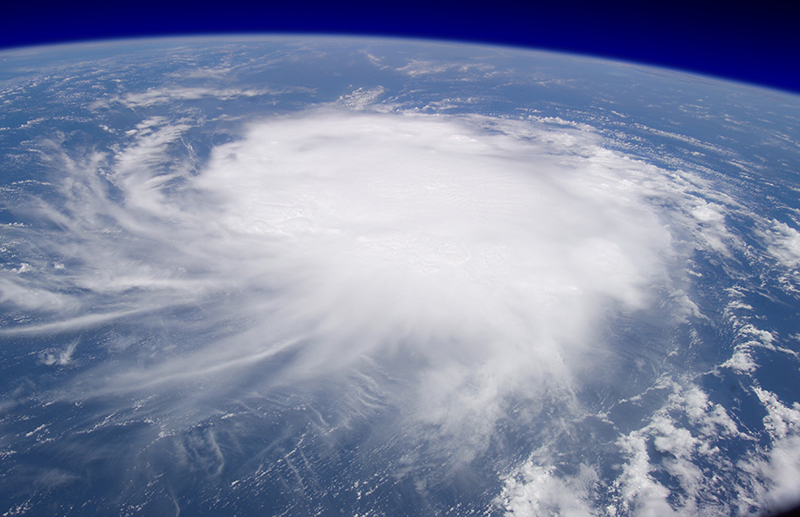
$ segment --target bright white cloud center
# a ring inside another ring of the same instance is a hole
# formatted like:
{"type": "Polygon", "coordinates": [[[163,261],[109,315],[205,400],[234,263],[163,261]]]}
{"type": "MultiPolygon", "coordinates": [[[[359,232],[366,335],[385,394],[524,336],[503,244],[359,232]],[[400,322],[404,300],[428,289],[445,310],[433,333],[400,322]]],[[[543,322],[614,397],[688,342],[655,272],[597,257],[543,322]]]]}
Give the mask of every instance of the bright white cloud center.
{"type": "MultiPolygon", "coordinates": [[[[587,353],[597,353],[603,344],[593,325],[615,310],[644,308],[654,284],[664,280],[671,238],[645,200],[652,177],[651,169],[601,149],[591,134],[540,129],[524,123],[483,119],[440,119],[435,117],[331,113],[270,120],[252,125],[241,140],[217,147],[206,169],[191,183],[198,197],[182,200],[181,224],[193,238],[180,243],[184,254],[204,260],[201,281],[246,293],[241,308],[254,332],[170,360],[145,377],[170,378],[163,367],[182,378],[189,372],[224,374],[226,364],[237,369],[301,340],[307,348],[301,359],[283,373],[289,378],[327,376],[362,359],[388,361],[396,354],[416,357],[422,367],[410,374],[419,380],[423,418],[456,418],[477,410],[490,417],[504,394],[540,385],[547,379],[568,386],[572,369],[584,367],[587,353]]],[[[146,189],[128,194],[139,206],[175,217],[172,205],[160,206],[149,182],[127,182],[146,189]]],[[[168,238],[185,240],[179,233],[168,238]]]]}
{"type": "MultiPolygon", "coordinates": [[[[294,355],[255,384],[284,385],[340,375],[368,361],[410,386],[390,395],[417,420],[443,426],[450,434],[488,435],[507,395],[537,398],[545,386],[569,393],[575,374],[605,352],[599,323],[619,312],[645,309],[652,301],[654,289],[669,282],[671,237],[648,198],[669,195],[660,170],[607,151],[594,134],[492,118],[452,118],[323,111],[253,123],[239,140],[215,148],[207,165],[176,191],[160,164],[169,163],[168,148],[187,127],[149,124],[115,157],[110,178],[122,197],[107,195],[91,175],[74,174],[69,181],[70,235],[58,237],[60,255],[79,254],[83,266],[71,268],[68,282],[98,297],[113,294],[115,315],[144,314],[133,336],[111,345],[125,348],[136,342],[176,341],[150,350],[146,361],[110,363],[91,375],[87,385],[99,390],[174,393],[176,386],[193,382],[195,396],[217,396],[244,378],[258,379],[265,363],[288,351],[294,355]],[[170,309],[207,303],[214,309],[189,323],[170,309]],[[110,218],[123,233],[101,230],[110,218]]],[[[72,313],[60,328],[80,326],[88,316],[72,313]]],[[[81,312],[96,312],[97,299],[84,294],[81,312]]]]}

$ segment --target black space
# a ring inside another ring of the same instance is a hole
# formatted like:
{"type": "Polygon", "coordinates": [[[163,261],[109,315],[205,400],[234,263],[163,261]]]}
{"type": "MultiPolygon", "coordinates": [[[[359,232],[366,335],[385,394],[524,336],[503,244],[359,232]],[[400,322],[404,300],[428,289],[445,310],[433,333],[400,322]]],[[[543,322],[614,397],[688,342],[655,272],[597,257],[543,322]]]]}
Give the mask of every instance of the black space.
{"type": "Polygon", "coordinates": [[[0,48],[84,40],[173,35],[244,33],[316,33],[415,37],[520,46],[579,53],[674,68],[792,91],[800,93],[800,32],[798,28],[800,9],[789,2],[763,1],[756,4],[693,2],[577,2],[492,0],[456,2],[412,0],[403,2],[353,1],[247,2],[240,0],[213,3],[182,0],[119,2],[91,0],[79,2],[16,2],[4,8],[0,17],[0,48]]]}

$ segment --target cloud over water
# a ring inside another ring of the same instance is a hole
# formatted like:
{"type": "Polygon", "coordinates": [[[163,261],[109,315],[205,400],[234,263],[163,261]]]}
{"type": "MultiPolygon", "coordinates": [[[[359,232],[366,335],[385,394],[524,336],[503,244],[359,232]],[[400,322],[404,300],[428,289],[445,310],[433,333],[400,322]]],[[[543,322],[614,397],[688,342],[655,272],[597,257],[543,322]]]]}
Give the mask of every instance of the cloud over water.
{"type": "MultiPolygon", "coordinates": [[[[31,204],[40,226],[20,232],[39,241],[39,261],[27,262],[29,270],[3,279],[4,303],[39,312],[36,322],[7,327],[4,335],[69,336],[69,349],[48,364],[76,365],[76,374],[52,390],[53,400],[105,400],[119,422],[144,419],[167,435],[189,429],[257,396],[269,401],[277,393],[310,394],[316,386],[335,386],[337,396],[329,403],[344,413],[367,415],[390,413],[410,432],[410,440],[441,449],[453,465],[470,462],[491,446],[499,421],[511,421],[522,427],[548,418],[554,427],[583,410],[576,394],[591,383],[616,383],[599,365],[612,365],[616,353],[611,329],[615,321],[667,310],[678,320],[695,309],[684,295],[678,298],[686,240],[694,230],[687,179],[605,149],[599,136],[589,131],[507,119],[363,113],[321,110],[249,123],[236,140],[214,147],[207,161],[195,169],[170,155],[188,126],[156,120],[141,124],[113,154],[90,153],[77,157],[52,144],[47,151],[59,186],[54,201],[31,204]],[[112,325],[89,355],[75,333],[93,332],[112,325]],[[558,413],[537,413],[550,403],[558,413]],[[523,400],[527,411],[513,410],[523,400]]],[[[213,471],[226,461],[219,451],[213,471]]]]}

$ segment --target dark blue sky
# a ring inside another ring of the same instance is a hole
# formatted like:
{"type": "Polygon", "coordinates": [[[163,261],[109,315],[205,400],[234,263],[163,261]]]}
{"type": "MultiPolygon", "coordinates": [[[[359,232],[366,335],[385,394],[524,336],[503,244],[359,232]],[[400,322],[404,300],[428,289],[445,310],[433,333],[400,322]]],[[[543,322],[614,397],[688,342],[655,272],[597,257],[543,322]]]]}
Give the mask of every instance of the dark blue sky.
{"type": "Polygon", "coordinates": [[[254,32],[333,33],[421,37],[503,44],[566,51],[676,68],[800,92],[800,9],[781,6],[774,0],[741,6],[684,1],[668,2],[580,2],[487,0],[454,2],[411,0],[403,2],[357,1],[340,2],[334,1],[247,2],[234,0],[213,3],[179,0],[44,2],[17,2],[0,13],[0,48],[78,40],[163,35],[254,32]]]}

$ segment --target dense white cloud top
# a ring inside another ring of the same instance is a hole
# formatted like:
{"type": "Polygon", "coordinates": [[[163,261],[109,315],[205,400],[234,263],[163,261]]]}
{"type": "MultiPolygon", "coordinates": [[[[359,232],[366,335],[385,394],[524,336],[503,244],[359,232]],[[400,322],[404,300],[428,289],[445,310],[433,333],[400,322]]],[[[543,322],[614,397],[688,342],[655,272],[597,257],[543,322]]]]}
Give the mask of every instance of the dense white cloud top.
{"type": "MultiPolygon", "coordinates": [[[[62,186],[66,208],[43,210],[66,230],[52,244],[60,262],[71,262],[60,283],[83,289],[82,306],[61,320],[14,332],[56,329],[110,315],[151,314],[170,328],[188,325],[166,315],[173,308],[222,297],[226,302],[191,333],[218,326],[219,339],[202,338],[179,354],[157,351],[147,367],[133,364],[86,381],[101,390],[174,389],[174,384],[209,375],[224,383],[289,348],[298,352],[269,383],[334,376],[364,360],[387,362],[412,357],[416,366],[397,375],[413,378],[414,394],[403,394],[416,419],[455,429],[480,413],[488,434],[507,394],[524,393],[534,399],[547,383],[569,390],[573,375],[606,353],[598,324],[618,311],[642,310],[653,301],[654,287],[668,285],[673,237],[647,198],[671,195],[657,169],[607,151],[592,132],[480,117],[456,118],[321,111],[252,123],[238,140],[217,147],[198,175],[170,162],[168,149],[189,126],[149,118],[128,135],[130,143],[110,158],[91,153],[78,160],[63,153],[51,159],[68,173],[62,186]],[[97,298],[114,294],[112,305],[97,315],[97,298]],[[97,378],[108,379],[105,387],[96,385],[97,378]]],[[[58,303],[54,295],[37,297],[48,307],[58,303]]]]}
{"type": "MultiPolygon", "coordinates": [[[[45,159],[60,173],[60,205],[39,200],[32,210],[44,224],[37,232],[43,251],[0,280],[0,301],[40,315],[35,321],[1,330],[3,336],[68,334],[117,322],[127,332],[104,337],[103,348],[118,359],[87,368],[71,384],[54,389],[51,397],[66,400],[106,399],[118,404],[109,419],[143,415],[166,435],[205,420],[229,404],[287,387],[308,394],[318,382],[336,386],[348,411],[397,411],[405,439],[432,442],[454,466],[467,463],[488,446],[502,419],[532,425],[548,402],[559,408],[548,428],[585,415],[575,394],[589,382],[616,383],[604,369],[617,353],[609,332],[617,318],[634,318],[659,311],[659,324],[669,325],[705,317],[685,289],[686,257],[697,247],[728,257],[739,244],[724,226],[730,208],[724,199],[702,201],[703,183],[685,172],[668,172],[605,149],[599,136],[586,128],[483,117],[448,117],[319,110],[250,123],[234,141],[215,147],[202,165],[178,161],[169,153],[192,125],[154,117],[131,129],[110,156],[90,150],[77,157],[54,142],[43,146],[45,159]],[[525,412],[509,412],[510,400],[525,401],[525,412]]],[[[714,455],[712,436],[739,436],[734,420],[700,390],[663,378],[655,389],[675,389],[667,405],[639,429],[620,435],[616,443],[625,459],[614,489],[632,512],[670,514],[669,491],[653,473],[667,473],[683,491],[676,508],[690,514],[706,503],[701,462],[714,455]],[[671,458],[658,467],[651,464],[648,446],[671,458]],[[684,415],[689,428],[674,418],[673,412],[684,415]]],[[[560,474],[546,455],[525,461],[508,477],[499,503],[516,515],[540,515],[554,510],[566,515],[600,514],[597,468],[582,464],[575,475],[560,474]]],[[[748,469],[769,480],[796,467],[793,426],[784,416],[797,413],[763,393],[763,404],[776,409],[769,423],[782,441],[771,461],[754,459],[748,469]]],[[[736,337],[747,338],[723,366],[746,375],[758,367],[749,351],[772,346],[773,335],[742,323],[736,337]]],[[[57,368],[81,365],[81,343],[73,338],[39,357],[43,365],[57,368]]],[[[794,267],[796,232],[774,223],[770,252],[783,265],[794,267]]],[[[776,482],[766,498],[785,500],[788,489],[776,482]]],[[[137,103],[159,102],[164,92],[151,92],[137,103]]]]}
{"type": "MultiPolygon", "coordinates": [[[[633,311],[647,306],[653,286],[666,281],[672,239],[644,198],[643,166],[602,149],[590,133],[544,130],[528,124],[488,120],[322,112],[252,124],[241,140],[217,147],[203,173],[190,180],[186,197],[165,199],[157,177],[130,165],[131,150],[121,154],[116,181],[126,192],[127,207],[178,223],[152,230],[162,239],[180,243],[179,257],[203,272],[193,279],[210,291],[228,290],[242,295],[240,313],[220,316],[245,319],[249,328],[232,342],[212,343],[195,354],[183,354],[135,375],[146,385],[191,377],[193,371],[216,374],[262,360],[271,353],[302,342],[305,348],[297,362],[282,371],[286,378],[314,378],[334,374],[365,358],[382,361],[395,355],[413,355],[419,363],[417,417],[440,424],[482,413],[489,428],[503,396],[524,388],[533,396],[545,381],[568,387],[574,370],[584,368],[591,354],[602,353],[602,340],[588,337],[610,308],[633,311]]],[[[145,165],[153,162],[150,153],[178,131],[170,127],[143,138],[135,153],[145,165]]],[[[149,286],[157,281],[178,288],[175,276],[160,269],[156,275],[127,279],[149,286]]]]}

